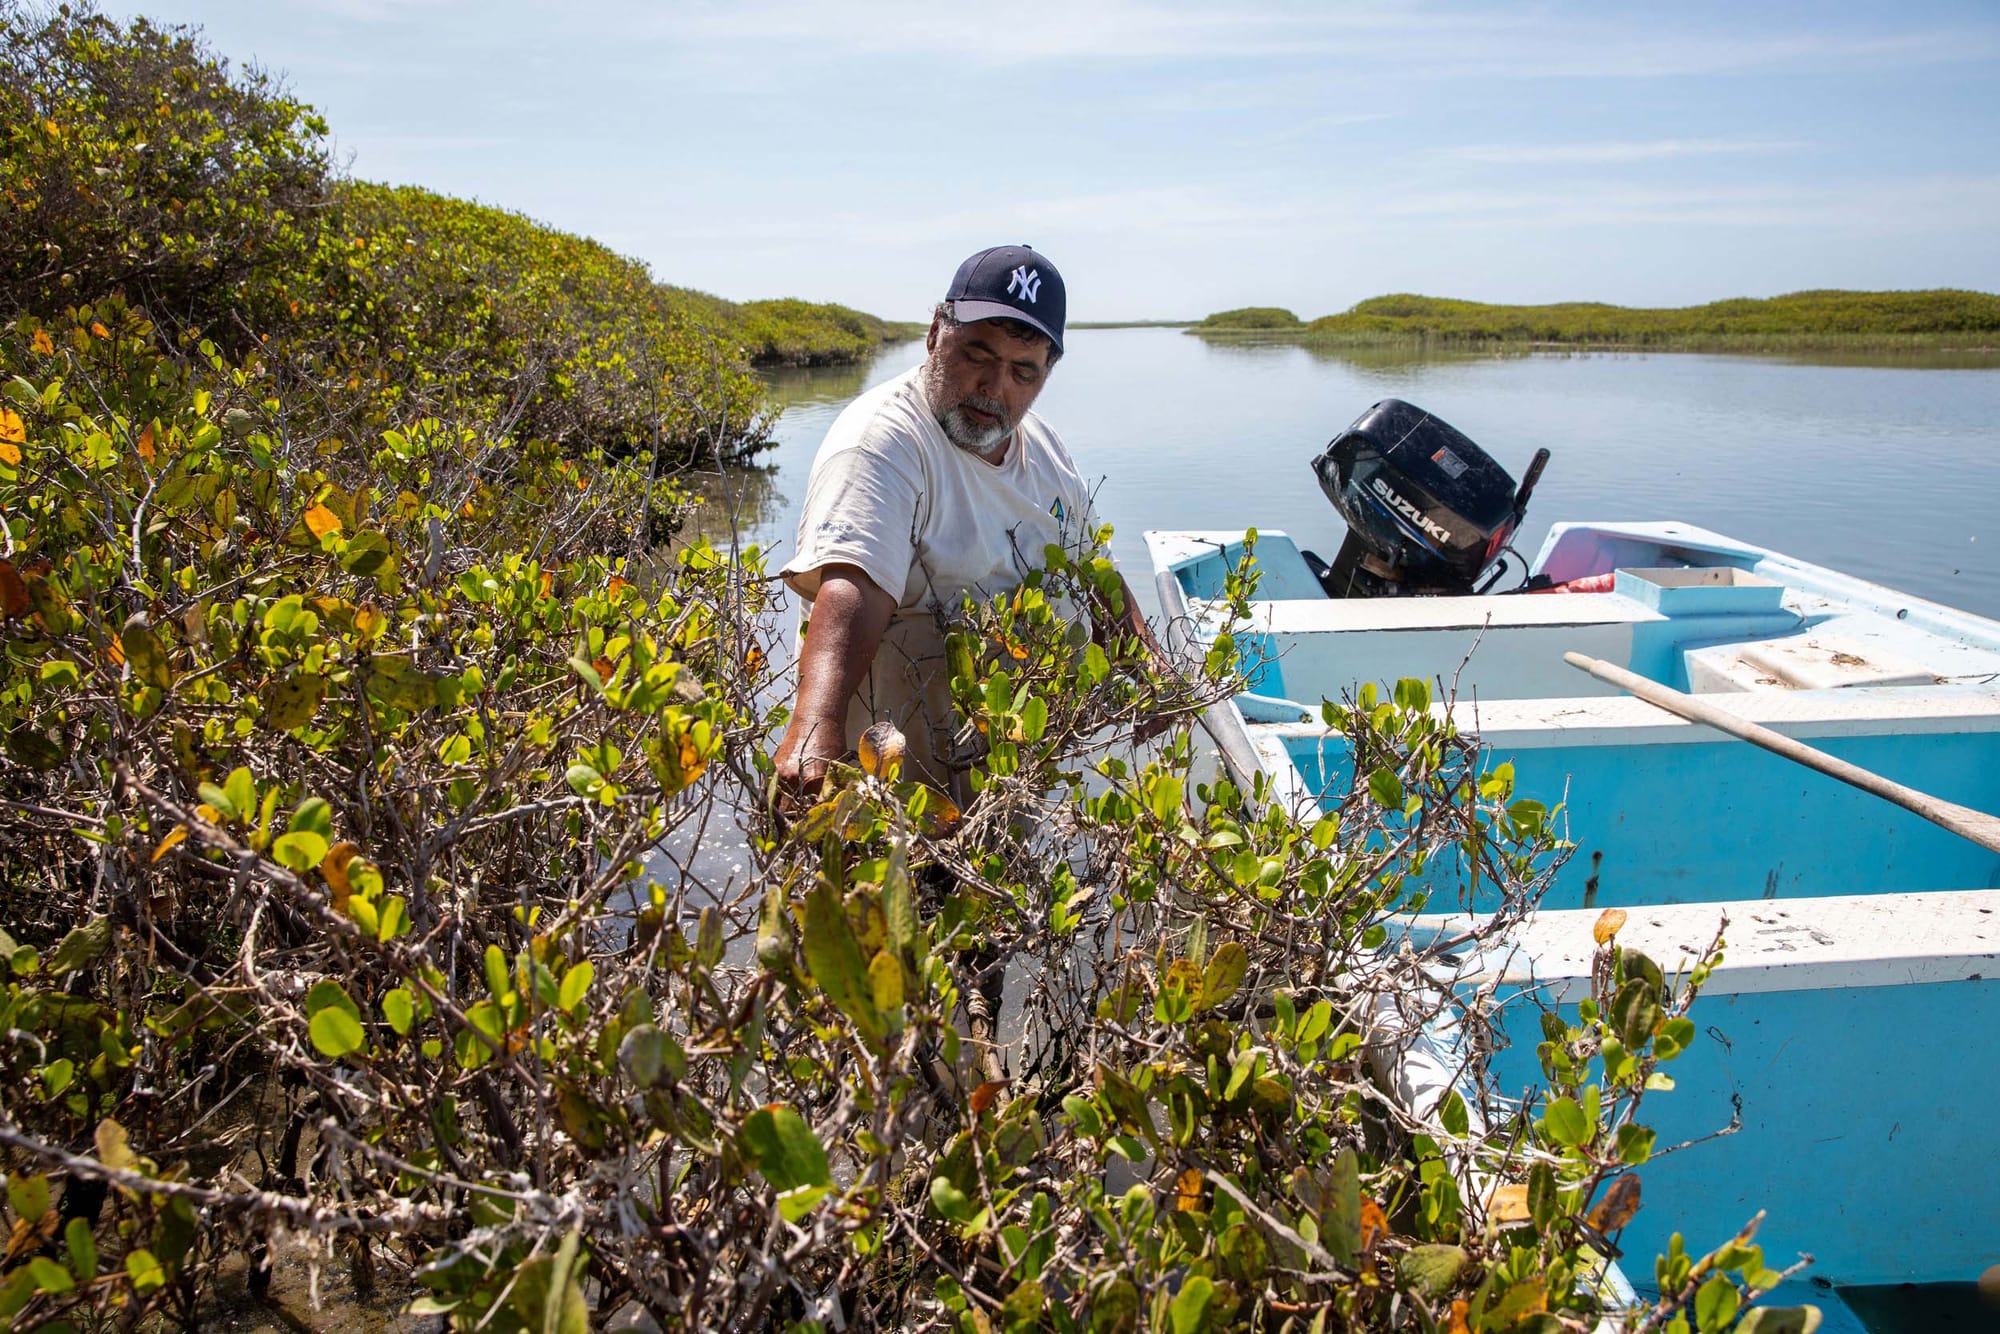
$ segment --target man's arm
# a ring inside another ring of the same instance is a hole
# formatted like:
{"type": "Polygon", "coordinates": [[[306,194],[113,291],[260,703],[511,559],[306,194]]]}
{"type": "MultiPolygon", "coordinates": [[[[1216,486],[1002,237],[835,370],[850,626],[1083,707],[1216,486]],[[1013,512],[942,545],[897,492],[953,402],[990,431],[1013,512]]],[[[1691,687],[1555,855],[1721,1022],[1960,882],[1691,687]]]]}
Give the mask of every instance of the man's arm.
{"type": "Polygon", "coordinates": [[[794,801],[817,788],[830,762],[844,755],[848,747],[845,727],[848,704],[869,670],[895,608],[894,600],[856,565],[837,563],[822,568],[797,666],[798,684],[793,715],[774,757],[781,800],[794,801]]]}

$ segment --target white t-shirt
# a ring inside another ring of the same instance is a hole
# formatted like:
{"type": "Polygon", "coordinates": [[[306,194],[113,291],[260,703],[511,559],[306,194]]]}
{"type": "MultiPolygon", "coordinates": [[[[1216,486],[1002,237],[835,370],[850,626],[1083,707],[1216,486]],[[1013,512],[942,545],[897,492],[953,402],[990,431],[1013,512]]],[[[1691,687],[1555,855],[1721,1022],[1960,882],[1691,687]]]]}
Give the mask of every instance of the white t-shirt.
{"type": "Polygon", "coordinates": [[[849,708],[847,741],[877,719],[893,721],[910,741],[905,763],[943,784],[951,714],[943,630],[968,593],[982,599],[1013,589],[1029,571],[1041,567],[1046,545],[1082,552],[1097,524],[1089,490],[1055,431],[1032,412],[1024,414],[1004,459],[997,465],[951,443],[929,407],[920,366],[860,396],[836,418],[815,458],[799,523],[796,552],[780,573],[809,604],[818,591],[820,569],[835,562],[857,565],[898,604],[871,671],[849,708]]]}

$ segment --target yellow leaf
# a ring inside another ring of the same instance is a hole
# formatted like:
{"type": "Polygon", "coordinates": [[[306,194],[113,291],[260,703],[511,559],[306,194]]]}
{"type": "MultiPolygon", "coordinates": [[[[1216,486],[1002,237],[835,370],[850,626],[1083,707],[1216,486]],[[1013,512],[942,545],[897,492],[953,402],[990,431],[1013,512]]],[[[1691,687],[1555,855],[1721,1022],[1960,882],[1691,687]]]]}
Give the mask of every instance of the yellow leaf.
{"type": "Polygon", "coordinates": [[[92,334],[101,339],[109,339],[111,334],[107,327],[101,322],[93,322],[90,326],[90,330],[92,334]]]}
{"type": "Polygon", "coordinates": [[[957,824],[961,817],[961,811],[951,799],[927,784],[922,784],[925,799],[923,812],[924,832],[928,837],[940,837],[957,824]]]}
{"type": "Polygon", "coordinates": [[[1626,922],[1628,913],[1618,908],[1607,908],[1600,914],[1593,927],[1593,937],[1597,944],[1602,945],[1609,943],[1626,922]]]}
{"type": "Polygon", "coordinates": [[[354,623],[357,633],[365,640],[372,639],[386,625],[386,616],[372,605],[364,605],[355,612],[354,623]]]}
{"type": "Polygon", "coordinates": [[[315,504],[305,512],[303,517],[305,525],[315,538],[322,538],[331,533],[339,532],[342,526],[340,520],[331,510],[320,504],[315,504]]]}
{"type": "Polygon", "coordinates": [[[196,816],[208,824],[219,825],[223,823],[223,818],[219,810],[211,805],[205,803],[197,806],[196,816]]]}
{"type": "Polygon", "coordinates": [[[1179,1212],[1193,1212],[1199,1210],[1202,1202],[1204,1176],[1199,1169],[1189,1168],[1180,1174],[1177,1181],[1176,1207],[1179,1212]]]}
{"type": "Polygon", "coordinates": [[[1361,1202],[1361,1246],[1364,1251],[1372,1249],[1376,1242],[1389,1233],[1385,1214],[1380,1205],[1372,1198],[1363,1195],[1361,1202]]]}
{"type": "Polygon", "coordinates": [[[1527,1187],[1523,1184],[1506,1184],[1497,1186],[1489,1203],[1488,1216],[1490,1221],[1500,1224],[1507,1224],[1523,1222],[1531,1218],[1527,1187]]]}
{"type": "Polygon", "coordinates": [[[153,463],[156,456],[155,437],[153,428],[149,423],[140,433],[135,443],[135,447],[142,460],[149,464],[153,463]]]}
{"type": "Polygon", "coordinates": [[[153,864],[159,862],[165,854],[188,838],[188,830],[186,826],[177,824],[160,842],[154,851],[150,859],[153,864]]]}
{"type": "Polygon", "coordinates": [[[858,758],[863,771],[886,780],[893,780],[900,769],[906,746],[906,737],[893,723],[882,721],[873,724],[862,732],[857,744],[858,758]]]}
{"type": "Polygon", "coordinates": [[[37,353],[44,356],[53,355],[55,349],[52,341],[46,331],[37,329],[31,340],[31,347],[37,353]]]}
{"type": "Polygon", "coordinates": [[[98,1158],[107,1167],[120,1170],[129,1169],[136,1165],[137,1157],[128,1145],[127,1131],[116,1121],[107,1117],[96,1128],[94,1139],[98,1158]]]}
{"type": "Polygon", "coordinates": [[[351,885],[347,872],[348,863],[352,861],[359,851],[357,845],[350,841],[340,841],[329,848],[321,864],[321,873],[331,889],[334,907],[339,911],[346,913],[351,893],[351,885]]]}
{"type": "Polygon", "coordinates": [[[706,763],[693,739],[691,733],[685,733],[679,738],[677,759],[680,767],[683,781],[691,784],[705,769],[706,763]]]}
{"type": "Polygon", "coordinates": [[[22,419],[10,409],[0,407],[0,441],[18,444],[25,442],[25,428],[22,419]]]}

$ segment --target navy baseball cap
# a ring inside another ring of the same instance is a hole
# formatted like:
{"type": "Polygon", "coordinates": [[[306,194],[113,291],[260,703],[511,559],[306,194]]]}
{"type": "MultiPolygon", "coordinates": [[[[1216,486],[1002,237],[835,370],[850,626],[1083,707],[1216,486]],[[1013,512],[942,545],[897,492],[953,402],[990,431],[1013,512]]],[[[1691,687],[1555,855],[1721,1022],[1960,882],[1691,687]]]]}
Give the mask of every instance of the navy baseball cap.
{"type": "Polygon", "coordinates": [[[993,247],[972,255],[959,266],[944,300],[951,303],[953,316],[963,323],[1004,317],[1020,320],[1048,336],[1058,353],[1062,350],[1065,320],[1066,294],[1062,277],[1049,260],[1024,244],[993,247]]]}

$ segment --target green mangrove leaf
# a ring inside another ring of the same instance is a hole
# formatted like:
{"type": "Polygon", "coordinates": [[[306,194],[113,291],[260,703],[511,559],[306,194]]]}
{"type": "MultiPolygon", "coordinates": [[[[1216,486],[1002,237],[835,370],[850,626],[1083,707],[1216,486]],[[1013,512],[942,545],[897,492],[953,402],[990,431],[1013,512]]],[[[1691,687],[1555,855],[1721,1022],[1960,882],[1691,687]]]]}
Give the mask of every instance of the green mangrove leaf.
{"type": "Polygon", "coordinates": [[[641,1023],[630,1029],[620,1043],[618,1054],[620,1063],[635,1083],[642,1088],[649,1088],[658,1084],[665,1067],[666,1055],[666,1036],[658,1027],[650,1023],[641,1023]]]}
{"type": "Polygon", "coordinates": [[[304,726],[312,720],[325,696],[326,682],[324,675],[300,672],[271,682],[261,694],[262,720],[266,726],[278,731],[288,731],[304,726]]]}
{"type": "Polygon", "coordinates": [[[8,1180],[7,1191],[8,1203],[18,1219],[29,1224],[38,1223],[47,1211],[50,1203],[50,1190],[48,1178],[45,1174],[27,1175],[16,1173],[8,1180]]]}
{"type": "Polygon", "coordinates": [[[1697,1289],[1694,1304],[1697,1327],[1701,1334],[1714,1334],[1727,1329],[1736,1316],[1740,1303],[1740,1295],[1734,1284],[1724,1275],[1719,1273],[1713,1275],[1697,1289]]]}
{"type": "Polygon", "coordinates": [[[366,1035],[354,1014],[348,1009],[337,1006],[330,1006],[312,1015],[309,1024],[309,1035],[315,1047],[326,1057],[337,1059],[363,1049],[366,1045],[366,1035]]]}
{"type": "Polygon", "coordinates": [[[1397,1279],[1404,1287],[1421,1295],[1431,1302],[1436,1302],[1449,1292],[1467,1263],[1466,1252],[1457,1245],[1427,1244],[1411,1247],[1397,1261],[1397,1279]]]}
{"type": "Polygon", "coordinates": [[[585,997],[594,978],[595,969],[590,960],[584,960],[569,968],[564,974],[558,993],[558,1007],[566,1012],[573,1012],[585,997]]]}
{"type": "Polygon", "coordinates": [[[143,1293],[152,1291],[164,1286],[166,1279],[164,1268],[150,1251],[139,1247],[126,1254],[126,1272],[135,1290],[143,1293]]]}
{"type": "Polygon", "coordinates": [[[99,1258],[89,1219],[78,1217],[70,1220],[64,1231],[65,1243],[70,1259],[71,1268],[78,1280],[87,1283],[95,1279],[98,1271],[99,1258]]]}
{"type": "Polygon", "coordinates": [[[366,686],[367,694],[382,704],[412,713],[427,709],[437,702],[436,679],[418,667],[406,656],[377,656],[371,660],[366,686]]]}
{"type": "Polygon", "coordinates": [[[792,1106],[773,1103],[757,1109],[744,1119],[737,1138],[744,1155],[770,1184],[782,1192],[801,1187],[831,1187],[832,1181],[829,1159],[823,1146],[811,1127],[792,1106]]]}
{"type": "Polygon", "coordinates": [[[43,963],[48,972],[59,976],[85,968],[103,954],[110,944],[112,927],[108,916],[99,916],[84,924],[70,930],[43,963]]]}
{"type": "Polygon", "coordinates": [[[1090,1306],[1091,1331],[1095,1334],[1133,1334],[1139,1324],[1140,1298],[1136,1286],[1125,1277],[1113,1277],[1100,1288],[1090,1306]]]}
{"type": "Polygon", "coordinates": [[[880,1038],[882,1025],[873,1003],[866,962],[837,893],[830,887],[821,883],[807,895],[803,948],[812,978],[831,1001],[872,1038],[880,1038]]]}
{"type": "Polygon", "coordinates": [[[406,988],[399,987],[386,992],[382,998],[381,1005],[386,1020],[399,1036],[407,1036],[413,1024],[415,1015],[414,995],[406,988]]]}
{"type": "Polygon", "coordinates": [[[1362,1249],[1362,1214],[1358,1159],[1352,1148],[1342,1148],[1329,1163],[1329,1178],[1320,1220],[1321,1240],[1336,1261],[1349,1266],[1354,1264],[1362,1249]]]}
{"type": "Polygon", "coordinates": [[[1403,784],[1397,774],[1387,767],[1379,767],[1369,774],[1368,789],[1371,797],[1380,805],[1388,809],[1401,809],[1405,800],[1403,784]]]}
{"type": "Polygon", "coordinates": [[[1550,1138],[1563,1147],[1572,1148],[1584,1144],[1590,1137],[1592,1129],[1580,1104],[1568,1095],[1551,1100],[1544,1117],[1544,1126],[1550,1138]]]}
{"type": "Polygon", "coordinates": [[[326,838],[319,833],[294,831],[281,835],[272,845],[272,855],[281,865],[302,874],[320,865],[326,856],[328,845],[326,838]]]}
{"type": "Polygon", "coordinates": [[[1215,1285],[1208,1277],[1196,1275],[1186,1279],[1182,1284],[1179,1292],[1170,1303],[1168,1308],[1173,1334],[1199,1334],[1205,1327],[1215,1295],[1215,1285]]]}
{"type": "Polygon", "coordinates": [[[174,680],[165,649],[142,612],[129,618],[120,631],[119,642],[134,679],[163,690],[171,687],[174,680]]]}

